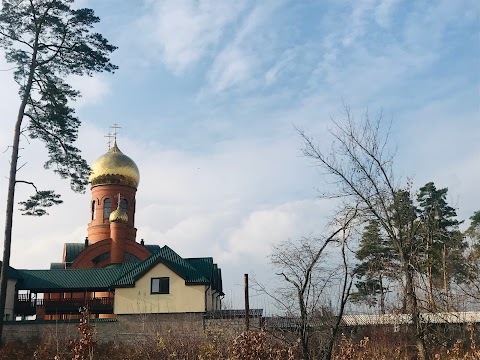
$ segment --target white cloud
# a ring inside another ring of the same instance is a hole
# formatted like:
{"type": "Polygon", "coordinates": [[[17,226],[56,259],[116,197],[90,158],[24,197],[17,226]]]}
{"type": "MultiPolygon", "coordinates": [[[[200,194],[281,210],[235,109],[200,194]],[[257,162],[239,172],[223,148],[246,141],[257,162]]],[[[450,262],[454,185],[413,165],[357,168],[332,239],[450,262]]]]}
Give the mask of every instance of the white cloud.
{"type": "Polygon", "coordinates": [[[250,78],[251,74],[251,69],[254,65],[254,61],[239,48],[237,47],[232,47],[223,51],[217,58],[210,73],[209,78],[215,92],[220,92],[235,85],[243,82],[250,78]]]}
{"type": "Polygon", "coordinates": [[[375,20],[380,26],[384,28],[388,28],[390,24],[392,16],[392,13],[399,0],[379,0],[379,2],[377,6],[374,11],[375,19],[375,20]]]}
{"type": "Polygon", "coordinates": [[[300,49],[294,48],[286,50],[279,58],[276,62],[265,74],[265,82],[267,86],[272,85],[277,79],[282,71],[290,65],[301,53],[300,49]]]}
{"type": "Polygon", "coordinates": [[[149,48],[149,52],[157,53],[168,68],[178,75],[205,56],[208,51],[215,47],[222,38],[227,27],[239,17],[245,6],[245,2],[202,0],[181,0],[179,1],[148,1],[147,6],[147,14],[139,22],[139,29],[141,33],[141,37],[145,39],[145,45],[149,48]]]}
{"type": "Polygon", "coordinates": [[[352,5],[352,11],[348,20],[348,27],[346,27],[342,41],[341,40],[342,45],[347,47],[351,45],[360,37],[365,33],[366,28],[368,24],[368,16],[373,8],[375,0],[362,0],[360,1],[355,1],[352,5]]]}
{"type": "Polygon", "coordinates": [[[334,202],[325,200],[305,200],[288,202],[277,206],[254,210],[245,217],[230,233],[225,239],[225,243],[219,254],[218,258],[225,263],[238,262],[242,257],[255,258],[259,261],[267,258],[271,251],[271,246],[280,242],[304,236],[319,236],[326,226],[330,212],[333,208],[334,202]]]}
{"type": "Polygon", "coordinates": [[[104,97],[110,93],[110,87],[108,81],[101,75],[95,75],[91,77],[89,76],[72,76],[68,81],[72,86],[76,90],[80,91],[81,97],[76,101],[74,106],[78,109],[82,107],[92,104],[97,104],[101,102],[104,98],[104,97]]]}
{"type": "Polygon", "coordinates": [[[266,37],[262,36],[262,31],[266,25],[272,18],[275,12],[282,4],[282,2],[264,1],[257,4],[248,14],[239,26],[232,41],[225,46],[217,55],[209,72],[208,77],[210,86],[215,94],[234,86],[243,85],[253,79],[254,75],[259,71],[260,67],[272,54],[268,54],[268,49],[270,45],[266,37]]]}

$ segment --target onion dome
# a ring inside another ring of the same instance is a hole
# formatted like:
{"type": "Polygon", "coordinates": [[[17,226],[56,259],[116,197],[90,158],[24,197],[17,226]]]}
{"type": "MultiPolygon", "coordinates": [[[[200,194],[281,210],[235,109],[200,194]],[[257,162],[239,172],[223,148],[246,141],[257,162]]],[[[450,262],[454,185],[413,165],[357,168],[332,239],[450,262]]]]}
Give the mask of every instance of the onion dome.
{"type": "Polygon", "coordinates": [[[89,179],[92,187],[109,184],[130,186],[136,189],[138,186],[140,179],[140,174],[137,166],[133,160],[120,151],[115,141],[112,147],[103,155],[96,160],[91,167],[91,173],[89,179]]]}
{"type": "Polygon", "coordinates": [[[128,221],[128,216],[126,212],[118,207],[118,208],[110,213],[109,220],[111,223],[114,222],[127,223],[128,221]]]}

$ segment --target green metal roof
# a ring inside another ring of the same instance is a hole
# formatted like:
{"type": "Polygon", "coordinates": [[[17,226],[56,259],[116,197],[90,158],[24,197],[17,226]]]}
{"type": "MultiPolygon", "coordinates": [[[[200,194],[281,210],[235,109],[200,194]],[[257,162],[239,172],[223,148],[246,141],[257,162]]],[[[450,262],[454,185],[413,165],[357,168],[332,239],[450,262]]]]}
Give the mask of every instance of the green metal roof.
{"type": "Polygon", "coordinates": [[[65,243],[65,260],[68,264],[69,263],[73,262],[76,258],[85,248],[85,242],[81,243],[65,243]]]}
{"type": "Polygon", "coordinates": [[[172,270],[185,279],[186,284],[209,284],[209,279],[205,277],[184,259],[182,258],[170,248],[168,246],[164,246],[155,253],[141,263],[136,264],[136,267],[127,273],[114,284],[118,286],[125,286],[134,285],[135,281],[152,268],[159,263],[163,263],[172,270]]]}
{"type": "Polygon", "coordinates": [[[198,271],[207,279],[211,279],[212,274],[213,262],[213,258],[209,257],[205,257],[207,258],[188,258],[184,260],[186,261],[198,271]]]}
{"type": "Polygon", "coordinates": [[[160,246],[158,245],[144,245],[145,248],[150,251],[151,254],[153,254],[158,251],[160,250],[160,246]]]}
{"type": "Polygon", "coordinates": [[[213,258],[209,257],[203,258],[189,258],[185,260],[200,272],[204,277],[208,279],[212,287],[212,289],[223,294],[222,290],[221,271],[216,264],[213,263],[213,258]]]}
{"type": "Polygon", "coordinates": [[[115,268],[85,269],[61,269],[39,270],[18,270],[22,278],[17,285],[18,290],[30,290],[34,291],[53,290],[93,290],[104,290],[112,287],[112,285],[122,272],[122,266],[115,268]]]}
{"type": "MultiPolygon", "coordinates": [[[[157,264],[162,263],[183,278],[188,285],[199,284],[212,284],[212,288],[218,291],[218,280],[219,270],[212,258],[204,258],[184,259],[167,246],[160,248],[147,259],[136,263],[126,263],[108,266],[104,268],[86,269],[61,269],[39,270],[15,270],[20,280],[17,286],[19,290],[28,290],[40,292],[68,290],[73,291],[82,291],[86,290],[93,291],[106,290],[116,287],[125,287],[134,286],[136,281],[157,264]]],[[[220,292],[221,290],[221,278],[220,280],[220,292]]]]}

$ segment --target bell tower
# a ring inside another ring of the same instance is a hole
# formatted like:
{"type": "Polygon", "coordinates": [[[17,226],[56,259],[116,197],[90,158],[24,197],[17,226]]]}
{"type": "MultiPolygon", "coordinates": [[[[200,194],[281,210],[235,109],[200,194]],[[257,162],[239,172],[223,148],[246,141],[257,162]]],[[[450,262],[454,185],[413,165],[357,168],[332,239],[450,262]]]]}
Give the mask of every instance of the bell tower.
{"type": "Polygon", "coordinates": [[[118,146],[116,137],[118,125],[114,124],[114,135],[109,135],[109,146],[108,151],[97,159],[91,166],[91,173],[89,179],[91,186],[90,215],[87,232],[88,236],[84,243],[66,243],[64,248],[63,261],[66,268],[78,269],[85,268],[100,268],[114,264],[143,261],[152,254],[148,247],[141,243],[136,242],[135,214],[136,194],[140,179],[140,174],[137,166],[131,158],[121,152],[118,146]],[[112,136],[114,144],[110,142],[112,136]]]}
{"type": "Polygon", "coordinates": [[[126,213],[128,220],[126,221],[123,233],[125,240],[132,241],[136,241],[136,229],[134,224],[135,216],[135,197],[140,178],[140,174],[137,166],[131,158],[121,152],[117,145],[116,136],[116,130],[118,127],[115,123],[114,128],[114,137],[113,144],[106,153],[98,158],[92,165],[90,179],[92,195],[90,205],[90,221],[88,225],[88,240],[90,244],[110,238],[111,230],[110,214],[114,209],[119,209],[126,213]]]}
{"type": "Polygon", "coordinates": [[[122,209],[127,214],[128,218],[125,229],[125,239],[135,241],[136,237],[136,229],[134,225],[135,215],[135,197],[140,176],[137,166],[131,159],[120,151],[115,140],[113,146],[93,163],[90,179],[92,195],[90,206],[90,222],[88,226],[88,235],[89,243],[95,243],[105,239],[110,238],[110,213],[117,208],[122,209]],[[118,193],[121,195],[119,203],[118,193]]]}

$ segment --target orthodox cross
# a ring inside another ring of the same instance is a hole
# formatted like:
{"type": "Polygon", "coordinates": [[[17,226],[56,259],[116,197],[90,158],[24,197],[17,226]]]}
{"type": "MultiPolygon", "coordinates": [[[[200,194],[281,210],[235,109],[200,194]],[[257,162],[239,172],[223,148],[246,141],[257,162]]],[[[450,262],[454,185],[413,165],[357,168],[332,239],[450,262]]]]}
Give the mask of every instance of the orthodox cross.
{"type": "Polygon", "coordinates": [[[122,128],[116,123],[114,123],[113,126],[109,126],[114,129],[113,132],[114,141],[116,141],[117,133],[118,135],[117,129],[118,129],[122,128]]]}
{"type": "Polygon", "coordinates": [[[121,203],[121,201],[123,198],[120,193],[118,193],[117,198],[118,198],[117,203],[117,209],[120,209],[121,203]]]}
{"type": "Polygon", "coordinates": [[[109,133],[103,137],[109,138],[108,139],[108,148],[110,151],[111,145],[111,143],[113,135],[109,133]]]}

